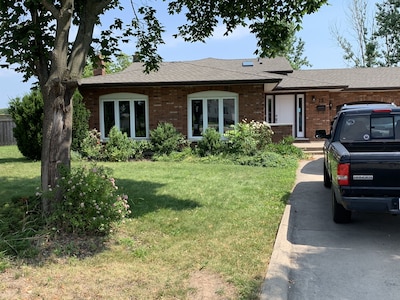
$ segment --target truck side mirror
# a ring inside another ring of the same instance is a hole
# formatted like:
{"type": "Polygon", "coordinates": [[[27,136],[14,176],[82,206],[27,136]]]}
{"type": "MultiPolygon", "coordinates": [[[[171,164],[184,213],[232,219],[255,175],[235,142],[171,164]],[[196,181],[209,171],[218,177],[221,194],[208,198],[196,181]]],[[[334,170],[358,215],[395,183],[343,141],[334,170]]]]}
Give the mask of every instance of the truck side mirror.
{"type": "Polygon", "coordinates": [[[316,130],[315,134],[315,138],[322,139],[329,139],[331,137],[329,133],[328,135],[326,132],[326,130],[316,130]]]}

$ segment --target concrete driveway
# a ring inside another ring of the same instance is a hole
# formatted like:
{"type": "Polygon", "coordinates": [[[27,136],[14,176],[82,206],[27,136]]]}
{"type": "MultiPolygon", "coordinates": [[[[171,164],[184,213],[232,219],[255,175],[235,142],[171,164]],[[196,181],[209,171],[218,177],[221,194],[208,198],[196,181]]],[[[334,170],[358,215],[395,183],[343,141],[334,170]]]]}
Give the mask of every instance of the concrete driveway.
{"type": "Polygon", "coordinates": [[[324,188],[322,181],[323,158],[319,156],[313,160],[301,162],[297,175],[297,181],[281,222],[275,246],[260,298],[264,300],[277,299],[304,300],[320,299],[386,299],[400,299],[400,216],[396,217],[390,215],[353,213],[353,222],[349,224],[335,224],[332,220],[331,214],[330,189],[324,188]]]}

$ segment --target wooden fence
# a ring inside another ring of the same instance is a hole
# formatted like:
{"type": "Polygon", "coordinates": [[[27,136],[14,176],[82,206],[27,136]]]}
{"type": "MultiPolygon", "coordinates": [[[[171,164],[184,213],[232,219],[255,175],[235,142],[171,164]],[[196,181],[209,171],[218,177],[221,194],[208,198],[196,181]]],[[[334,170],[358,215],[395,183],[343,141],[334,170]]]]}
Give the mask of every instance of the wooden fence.
{"type": "Polygon", "coordinates": [[[16,144],[16,140],[13,135],[13,128],[15,127],[15,123],[9,115],[0,115],[0,146],[7,145],[14,145],[16,144]]]}

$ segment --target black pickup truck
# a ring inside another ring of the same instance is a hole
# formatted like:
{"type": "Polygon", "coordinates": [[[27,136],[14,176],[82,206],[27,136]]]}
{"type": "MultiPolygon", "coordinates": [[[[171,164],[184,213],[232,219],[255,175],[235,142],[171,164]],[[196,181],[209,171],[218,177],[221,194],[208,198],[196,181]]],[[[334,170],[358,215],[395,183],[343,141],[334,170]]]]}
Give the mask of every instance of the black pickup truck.
{"type": "Polygon", "coordinates": [[[347,223],[351,221],[352,211],[375,212],[383,212],[395,215],[400,214],[400,107],[387,104],[366,104],[364,105],[346,105],[337,113],[332,124],[330,134],[323,130],[316,130],[316,138],[326,138],[324,146],[324,185],[332,190],[332,210],[334,223],[347,223]]]}

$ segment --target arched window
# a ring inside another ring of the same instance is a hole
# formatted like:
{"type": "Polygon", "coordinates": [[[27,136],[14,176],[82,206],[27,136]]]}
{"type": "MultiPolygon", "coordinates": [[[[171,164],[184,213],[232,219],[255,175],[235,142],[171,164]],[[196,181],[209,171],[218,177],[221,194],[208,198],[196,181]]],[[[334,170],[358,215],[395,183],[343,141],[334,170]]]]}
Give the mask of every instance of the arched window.
{"type": "Polygon", "coordinates": [[[146,95],[131,93],[116,93],[100,96],[100,130],[102,139],[107,139],[111,128],[115,126],[130,137],[137,139],[145,139],[149,137],[148,98],[146,95]]]}
{"type": "Polygon", "coordinates": [[[206,91],[188,95],[188,138],[193,139],[200,139],[206,128],[213,128],[222,135],[225,132],[233,125],[238,124],[238,94],[230,92],[218,91],[206,91]]]}

